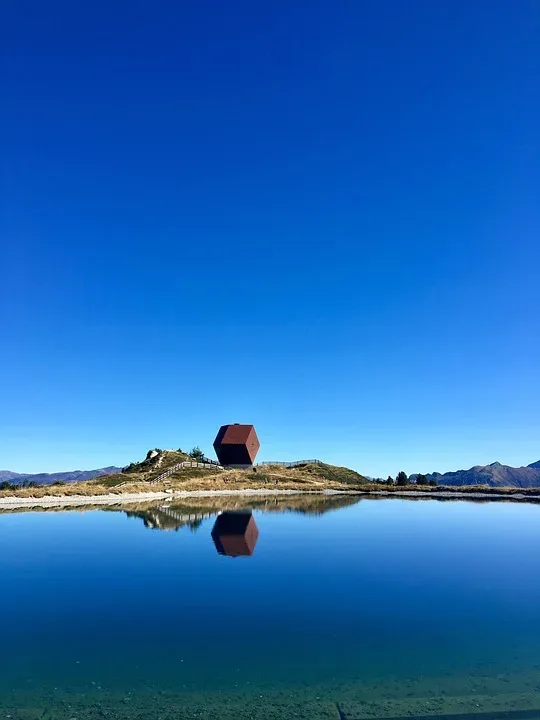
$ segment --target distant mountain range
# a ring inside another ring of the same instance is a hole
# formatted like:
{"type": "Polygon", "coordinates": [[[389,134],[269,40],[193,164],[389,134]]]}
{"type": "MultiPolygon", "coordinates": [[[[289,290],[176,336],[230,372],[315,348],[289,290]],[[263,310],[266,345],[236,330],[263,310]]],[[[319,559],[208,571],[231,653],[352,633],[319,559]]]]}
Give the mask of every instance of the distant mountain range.
{"type": "Polygon", "coordinates": [[[113,466],[103,468],[84,471],[79,470],[55,473],[23,474],[10,471],[0,471],[0,482],[6,481],[14,484],[18,484],[24,481],[31,481],[39,485],[45,485],[60,481],[60,482],[69,483],[92,479],[97,477],[114,473],[120,472],[121,468],[113,466]]]}
{"type": "MultiPolygon", "coordinates": [[[[438,485],[455,486],[487,485],[493,487],[516,487],[521,488],[540,487],[540,460],[527,466],[515,468],[497,462],[484,466],[475,466],[467,470],[461,470],[442,474],[437,472],[428,474],[426,478],[436,480],[438,485]]],[[[417,475],[412,475],[410,479],[415,480],[417,475]]]]}

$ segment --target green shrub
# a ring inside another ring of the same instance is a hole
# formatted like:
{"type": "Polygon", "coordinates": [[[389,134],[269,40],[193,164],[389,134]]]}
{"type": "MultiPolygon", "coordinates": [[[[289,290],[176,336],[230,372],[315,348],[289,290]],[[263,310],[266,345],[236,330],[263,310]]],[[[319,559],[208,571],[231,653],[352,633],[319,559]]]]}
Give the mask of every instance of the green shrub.
{"type": "Polygon", "coordinates": [[[400,471],[397,476],[396,479],[396,485],[402,487],[408,485],[409,481],[407,474],[403,471],[400,471]]]}

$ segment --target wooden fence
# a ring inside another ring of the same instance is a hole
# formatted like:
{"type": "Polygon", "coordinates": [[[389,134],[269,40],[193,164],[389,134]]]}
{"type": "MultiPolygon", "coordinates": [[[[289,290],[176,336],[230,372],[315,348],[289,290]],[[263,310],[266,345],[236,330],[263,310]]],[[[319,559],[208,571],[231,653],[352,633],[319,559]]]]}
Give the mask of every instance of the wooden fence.
{"type": "Polygon", "coordinates": [[[150,481],[150,485],[151,484],[157,483],[165,479],[181,468],[188,467],[206,469],[219,470],[223,470],[222,466],[213,463],[203,463],[191,461],[185,461],[172,466],[165,471],[154,479],[150,481]]]}

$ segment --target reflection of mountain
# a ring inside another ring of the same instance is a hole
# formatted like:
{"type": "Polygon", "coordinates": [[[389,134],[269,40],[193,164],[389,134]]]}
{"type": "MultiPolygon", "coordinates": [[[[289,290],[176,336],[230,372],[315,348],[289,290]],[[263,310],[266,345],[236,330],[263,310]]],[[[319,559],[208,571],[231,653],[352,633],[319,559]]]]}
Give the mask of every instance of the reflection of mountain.
{"type": "MultiPolygon", "coordinates": [[[[267,500],[265,506],[259,509],[269,511],[292,512],[309,515],[322,515],[330,511],[335,510],[357,504],[360,500],[359,495],[323,495],[305,494],[307,495],[295,496],[286,499],[280,498],[273,498],[274,502],[267,500]]],[[[254,503],[251,503],[254,508],[257,507],[254,503]]]]}
{"type": "Polygon", "coordinates": [[[217,516],[211,535],[217,551],[221,555],[226,555],[231,557],[250,556],[253,554],[258,538],[259,533],[255,521],[251,512],[233,512],[227,511],[217,516]]]}

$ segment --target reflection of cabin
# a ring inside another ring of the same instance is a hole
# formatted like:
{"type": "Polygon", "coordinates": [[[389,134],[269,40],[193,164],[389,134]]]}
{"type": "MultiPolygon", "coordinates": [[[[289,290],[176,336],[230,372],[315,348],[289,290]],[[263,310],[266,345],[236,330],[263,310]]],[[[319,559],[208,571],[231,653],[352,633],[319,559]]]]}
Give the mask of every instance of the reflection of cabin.
{"type": "Polygon", "coordinates": [[[212,531],[212,536],[216,549],[219,554],[235,557],[242,556],[250,556],[253,554],[259,535],[255,521],[251,512],[229,512],[225,511],[217,517],[214,527],[212,531]]]}

